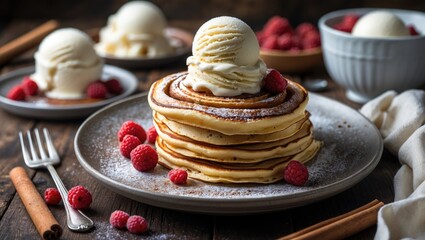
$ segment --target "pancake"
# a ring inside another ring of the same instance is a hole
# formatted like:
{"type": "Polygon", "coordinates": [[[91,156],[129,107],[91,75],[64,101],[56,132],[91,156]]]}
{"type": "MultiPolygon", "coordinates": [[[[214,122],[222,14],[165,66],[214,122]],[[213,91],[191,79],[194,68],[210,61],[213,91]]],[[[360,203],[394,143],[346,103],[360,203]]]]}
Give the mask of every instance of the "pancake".
{"type": "Polygon", "coordinates": [[[244,96],[246,97],[219,97],[206,93],[196,92],[192,90],[187,91],[193,96],[199,96],[199,99],[208,98],[212,101],[217,102],[228,102],[228,107],[216,107],[212,105],[203,105],[202,102],[194,101],[189,101],[198,98],[183,97],[175,93],[180,92],[185,78],[188,74],[185,72],[170,75],[157,81],[151,86],[150,93],[148,97],[149,104],[153,110],[165,116],[169,119],[177,122],[192,126],[216,131],[227,135],[242,134],[266,134],[282,130],[296,122],[305,118],[305,109],[308,102],[308,96],[305,89],[295,82],[289,81],[286,91],[283,93],[273,95],[268,93],[261,92],[258,94],[244,96]],[[260,94],[266,100],[262,100],[273,104],[266,107],[252,99],[257,99],[260,94]],[[232,100],[234,102],[242,101],[246,108],[238,108],[236,103],[231,104],[232,100]],[[281,95],[279,102],[270,100],[275,99],[276,95],[281,95]]]}
{"type": "Polygon", "coordinates": [[[296,160],[302,163],[306,163],[316,155],[322,143],[313,138],[313,125],[309,119],[310,115],[306,110],[308,95],[305,89],[295,82],[289,81],[285,92],[272,94],[264,91],[253,94],[243,94],[233,97],[217,97],[207,91],[203,92],[197,92],[183,83],[188,73],[184,72],[170,75],[159,80],[152,85],[149,93],[148,100],[153,112],[153,122],[158,134],[156,145],[160,165],[169,168],[182,168],[188,171],[189,177],[208,182],[251,183],[271,183],[283,179],[283,170],[290,160],[296,160]]]}
{"type": "Polygon", "coordinates": [[[190,158],[175,152],[170,149],[165,145],[163,140],[159,137],[156,142],[156,146],[159,157],[159,164],[167,168],[183,168],[187,170],[189,177],[208,182],[248,183],[272,183],[283,179],[283,170],[291,159],[296,159],[303,163],[304,163],[313,158],[320,148],[321,142],[313,141],[307,149],[295,155],[281,158],[275,158],[252,164],[231,164],[215,163],[213,162],[195,158],[190,158]]]}
{"type": "Polygon", "coordinates": [[[186,137],[177,135],[171,131],[163,124],[155,122],[158,134],[162,138],[169,149],[186,156],[205,159],[216,162],[258,162],[273,158],[293,155],[303,150],[309,146],[313,140],[312,131],[312,126],[309,122],[303,126],[300,130],[291,136],[269,143],[244,144],[228,146],[215,145],[198,142],[186,137]]]}
{"type": "Polygon", "coordinates": [[[275,141],[292,136],[294,134],[301,128],[306,124],[308,124],[308,118],[309,114],[306,112],[307,115],[302,119],[298,121],[293,124],[288,126],[282,130],[271,133],[265,134],[249,134],[241,135],[243,134],[226,135],[222,133],[215,131],[193,126],[188,125],[167,119],[166,117],[154,111],[153,114],[153,118],[155,123],[160,123],[166,125],[168,129],[177,135],[185,136],[192,139],[196,141],[208,143],[218,145],[234,145],[252,143],[260,143],[271,142],[275,141]]]}

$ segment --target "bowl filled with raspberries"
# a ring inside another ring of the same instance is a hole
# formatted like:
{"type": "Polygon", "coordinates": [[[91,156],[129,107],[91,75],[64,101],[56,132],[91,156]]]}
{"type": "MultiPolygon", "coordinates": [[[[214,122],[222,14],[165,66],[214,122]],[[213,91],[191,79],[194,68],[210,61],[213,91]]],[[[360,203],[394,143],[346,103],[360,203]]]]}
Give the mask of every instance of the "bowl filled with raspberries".
{"type": "Polygon", "coordinates": [[[280,16],[272,16],[266,23],[260,31],[256,32],[257,37],[260,47],[260,54],[262,59],[264,60],[268,67],[276,69],[282,72],[301,72],[310,70],[316,66],[321,65],[323,61],[322,58],[321,42],[319,30],[314,24],[307,22],[301,23],[296,26],[291,25],[288,19],[280,16]]]}
{"type": "Polygon", "coordinates": [[[425,60],[425,23],[425,13],[416,11],[392,9],[362,8],[360,9],[346,9],[329,13],[321,17],[319,21],[319,27],[321,35],[324,63],[327,70],[335,82],[346,88],[347,97],[354,102],[363,103],[389,90],[402,91],[423,86],[425,82],[425,69],[421,66],[425,60]]]}

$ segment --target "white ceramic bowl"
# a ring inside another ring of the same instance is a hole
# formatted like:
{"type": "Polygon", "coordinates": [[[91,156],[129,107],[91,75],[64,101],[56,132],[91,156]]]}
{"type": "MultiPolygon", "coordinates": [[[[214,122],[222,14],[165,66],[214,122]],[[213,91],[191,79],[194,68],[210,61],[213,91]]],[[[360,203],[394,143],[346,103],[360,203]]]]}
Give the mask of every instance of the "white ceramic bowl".
{"type": "Polygon", "coordinates": [[[425,13],[414,11],[390,9],[379,9],[392,12],[402,19],[406,25],[413,24],[421,35],[417,36],[411,36],[387,38],[375,38],[357,37],[345,32],[339,31],[333,28],[335,24],[341,21],[344,16],[351,13],[361,15],[378,9],[368,8],[350,9],[341,10],[329,13],[321,17],[319,21],[319,28],[321,33],[322,47],[325,65],[331,77],[339,84],[347,89],[347,97],[356,102],[365,102],[388,90],[395,90],[399,92],[409,89],[415,88],[425,85],[425,13]]]}

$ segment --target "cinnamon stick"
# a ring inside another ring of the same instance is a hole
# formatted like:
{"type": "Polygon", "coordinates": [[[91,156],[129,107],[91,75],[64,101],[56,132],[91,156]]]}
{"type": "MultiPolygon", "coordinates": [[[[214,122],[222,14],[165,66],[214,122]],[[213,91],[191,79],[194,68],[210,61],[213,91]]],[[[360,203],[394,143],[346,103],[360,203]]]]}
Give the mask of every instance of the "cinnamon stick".
{"type": "Polygon", "coordinates": [[[377,214],[379,210],[384,204],[376,199],[371,202],[365,205],[347,213],[324,221],[301,230],[278,239],[281,240],[287,240],[292,239],[296,240],[321,239],[342,239],[352,235],[365,229],[375,224],[377,220],[377,214]]]}
{"type": "Polygon", "coordinates": [[[15,39],[1,47],[0,48],[0,65],[8,61],[17,55],[35,46],[48,34],[59,26],[59,23],[55,20],[50,20],[27,33],[15,39]]]}
{"type": "Polygon", "coordinates": [[[44,239],[58,239],[62,234],[62,229],[61,227],[52,214],[37,190],[25,171],[23,167],[15,167],[10,171],[9,175],[24,205],[27,211],[39,233],[44,239]]]}

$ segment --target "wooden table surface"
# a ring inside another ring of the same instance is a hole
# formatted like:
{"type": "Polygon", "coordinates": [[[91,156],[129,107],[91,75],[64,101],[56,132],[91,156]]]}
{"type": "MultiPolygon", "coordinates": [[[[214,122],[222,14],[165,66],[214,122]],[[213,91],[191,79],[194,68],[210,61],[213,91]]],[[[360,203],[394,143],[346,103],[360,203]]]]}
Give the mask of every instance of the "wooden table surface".
{"type": "MultiPolygon", "coordinates": [[[[86,172],[76,159],[73,142],[76,132],[84,120],[58,121],[37,120],[16,116],[0,109],[0,120],[2,124],[0,135],[0,239],[36,239],[40,238],[9,178],[9,171],[16,166],[24,166],[17,132],[35,128],[48,128],[63,162],[56,168],[64,183],[69,188],[76,185],[82,185],[88,188],[93,195],[94,201],[89,210],[84,212],[96,222],[95,230],[87,233],[76,233],[67,229],[65,211],[62,204],[50,208],[53,214],[64,229],[63,239],[137,239],[141,238],[152,239],[273,239],[293,232],[321,221],[347,212],[371,201],[376,198],[386,203],[393,201],[393,177],[400,165],[396,157],[385,151],[377,167],[370,175],[353,187],[330,198],[301,207],[262,214],[239,216],[219,216],[188,213],[155,207],[131,200],[116,193],[103,186],[86,172]],[[109,215],[117,209],[144,216],[149,222],[149,232],[140,236],[112,228],[109,223],[109,215]]],[[[154,81],[166,75],[187,69],[183,59],[169,66],[155,69],[132,70],[139,80],[138,93],[146,91],[154,81]]],[[[319,94],[335,99],[355,108],[362,106],[350,101],[344,96],[344,91],[331,80],[323,66],[319,67],[309,73],[301,75],[286,75],[291,79],[299,82],[318,77],[328,79],[331,84],[328,90],[319,94]]],[[[43,21],[14,20],[0,28],[0,43],[1,45],[40,24],[43,21]]],[[[47,171],[26,169],[41,194],[47,187],[54,187],[54,183],[47,171]]],[[[33,58],[34,48],[11,62],[0,68],[1,74],[34,64],[33,58]]],[[[71,26],[86,30],[103,25],[103,20],[61,22],[62,26],[71,26]]],[[[372,239],[377,227],[372,227],[351,237],[350,239],[372,239]]],[[[187,22],[172,22],[171,25],[184,28],[193,32],[199,27],[199,23],[187,22]]]]}

